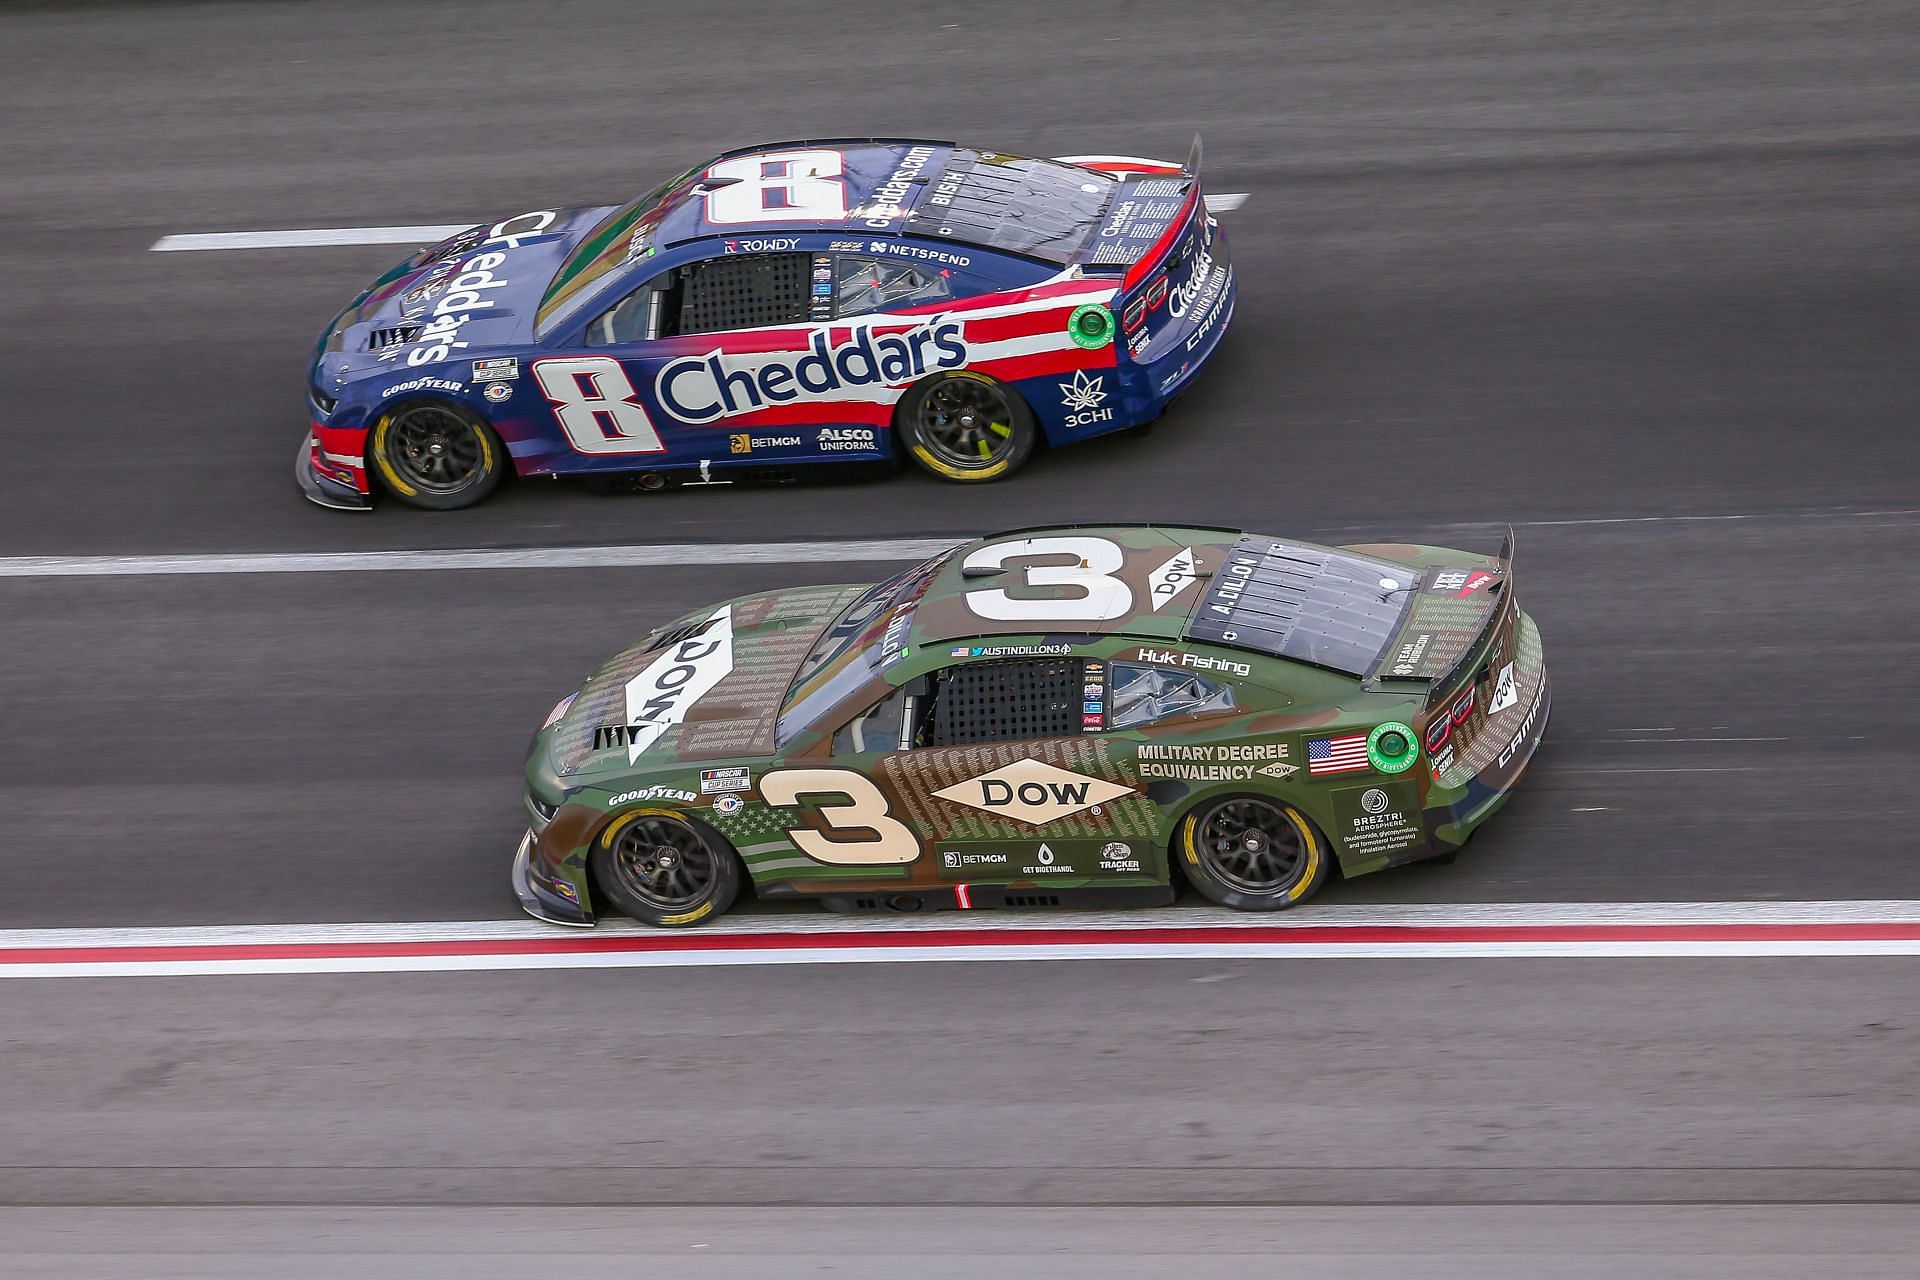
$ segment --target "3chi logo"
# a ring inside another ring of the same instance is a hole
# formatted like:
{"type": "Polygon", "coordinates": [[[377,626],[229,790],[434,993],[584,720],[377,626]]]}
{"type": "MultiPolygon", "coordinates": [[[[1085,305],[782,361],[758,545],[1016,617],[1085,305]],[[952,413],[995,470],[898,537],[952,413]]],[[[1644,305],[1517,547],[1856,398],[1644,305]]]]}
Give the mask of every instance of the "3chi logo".
{"type": "Polygon", "coordinates": [[[1365,792],[1362,798],[1362,806],[1366,813],[1376,815],[1384,812],[1390,807],[1390,800],[1386,793],[1378,788],[1372,788],[1365,792]]]}
{"type": "Polygon", "coordinates": [[[1082,427],[1112,420],[1115,415],[1114,407],[1100,407],[1108,397],[1103,374],[1088,375],[1085,369],[1076,371],[1070,381],[1058,384],[1062,393],[1063,407],[1069,411],[1064,423],[1068,428],[1082,427]]]}

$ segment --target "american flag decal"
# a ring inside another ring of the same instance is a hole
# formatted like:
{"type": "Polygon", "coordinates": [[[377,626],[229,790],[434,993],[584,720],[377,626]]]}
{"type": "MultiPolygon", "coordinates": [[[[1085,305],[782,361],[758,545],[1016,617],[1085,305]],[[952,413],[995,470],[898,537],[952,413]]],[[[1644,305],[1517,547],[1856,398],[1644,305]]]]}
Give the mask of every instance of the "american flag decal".
{"type": "Polygon", "coordinates": [[[1308,744],[1309,776],[1365,770],[1370,768],[1367,751],[1367,734],[1356,734],[1341,737],[1312,739],[1308,744]]]}

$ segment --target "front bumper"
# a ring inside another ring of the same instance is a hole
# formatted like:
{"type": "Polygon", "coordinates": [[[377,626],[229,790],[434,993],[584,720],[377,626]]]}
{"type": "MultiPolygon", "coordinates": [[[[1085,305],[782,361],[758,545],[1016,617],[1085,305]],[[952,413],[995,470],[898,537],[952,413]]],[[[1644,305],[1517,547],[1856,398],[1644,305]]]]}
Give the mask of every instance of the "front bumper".
{"type": "Polygon", "coordinates": [[[596,923],[593,915],[571,899],[556,890],[553,882],[540,875],[532,868],[532,853],[536,834],[529,829],[523,835],[514,857],[511,874],[511,882],[520,906],[529,915],[546,922],[574,927],[591,927],[596,923]]]}
{"type": "Polygon", "coordinates": [[[370,510],[373,504],[371,494],[366,490],[365,470],[351,467],[342,462],[335,465],[322,448],[311,428],[297,454],[294,471],[296,482],[303,495],[317,505],[336,510],[370,510]]]}

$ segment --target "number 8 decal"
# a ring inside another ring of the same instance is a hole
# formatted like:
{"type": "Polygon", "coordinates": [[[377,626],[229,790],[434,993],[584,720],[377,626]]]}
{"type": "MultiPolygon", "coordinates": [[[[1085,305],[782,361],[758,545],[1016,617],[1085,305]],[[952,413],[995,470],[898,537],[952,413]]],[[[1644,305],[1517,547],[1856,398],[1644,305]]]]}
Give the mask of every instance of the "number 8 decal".
{"type": "Polygon", "coordinates": [[[782,220],[843,221],[847,217],[844,158],[838,150],[806,150],[763,154],[721,161],[708,168],[706,178],[726,183],[705,193],[707,222],[717,225],[733,225],[782,220]]]}
{"type": "Polygon", "coordinates": [[[664,446],[622,365],[608,356],[544,359],[533,365],[533,376],[551,403],[554,414],[575,450],[584,454],[597,455],[665,452],[664,446]]]}
{"type": "Polygon", "coordinates": [[[808,795],[842,797],[847,803],[819,805],[818,813],[828,826],[827,832],[810,827],[793,828],[786,833],[796,847],[809,857],[828,865],[855,866],[901,865],[915,861],[920,853],[919,840],[911,829],[890,814],[887,798],[866,775],[842,768],[786,769],[762,776],[760,787],[762,799],[771,807],[794,807],[808,795]],[[839,833],[851,833],[859,838],[845,838],[839,833]]]}

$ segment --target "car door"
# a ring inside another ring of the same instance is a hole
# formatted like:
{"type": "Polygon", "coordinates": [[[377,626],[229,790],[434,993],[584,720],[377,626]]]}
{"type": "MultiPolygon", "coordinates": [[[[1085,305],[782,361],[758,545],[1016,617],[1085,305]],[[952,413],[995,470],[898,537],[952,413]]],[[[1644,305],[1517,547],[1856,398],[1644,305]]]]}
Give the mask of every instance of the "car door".
{"type": "Polygon", "coordinates": [[[1127,737],[1100,734],[1104,687],[1105,664],[1069,655],[956,663],[910,682],[840,729],[833,741],[834,762],[873,779],[893,816],[911,827],[923,850],[910,871],[912,883],[1051,883],[1079,885],[1095,879],[1152,879],[1157,863],[1142,853],[1159,839],[1154,806],[1138,786],[1132,763],[1135,746],[1127,737]]]}
{"type": "MultiPolygon", "coordinates": [[[[816,296],[812,279],[816,257],[824,265],[829,257],[794,250],[795,238],[765,239],[779,249],[760,252],[726,252],[667,267],[592,318],[577,345],[535,361],[533,375],[570,447],[590,470],[597,461],[609,470],[651,465],[704,463],[710,466],[813,454],[815,442],[810,432],[757,422],[796,385],[791,376],[770,375],[729,336],[741,330],[800,324],[831,317],[832,290],[816,296]]],[[[738,247],[761,241],[721,241],[738,247]]]]}

